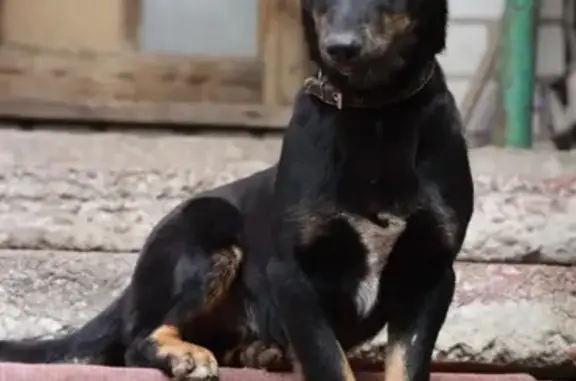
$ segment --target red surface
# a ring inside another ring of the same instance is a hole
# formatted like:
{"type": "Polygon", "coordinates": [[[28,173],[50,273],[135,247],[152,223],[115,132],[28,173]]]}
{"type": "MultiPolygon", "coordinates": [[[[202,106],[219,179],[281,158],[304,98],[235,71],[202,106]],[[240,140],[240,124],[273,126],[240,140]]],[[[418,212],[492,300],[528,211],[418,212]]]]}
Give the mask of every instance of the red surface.
{"type": "MultiPolygon", "coordinates": [[[[33,365],[10,363],[0,363],[0,381],[30,381],[34,380],[49,381],[169,381],[160,372],[148,369],[114,368],[84,365],[33,365]]],[[[231,369],[223,368],[221,372],[221,381],[302,381],[301,377],[295,374],[283,373],[270,373],[249,369],[231,369]]],[[[495,375],[465,374],[436,373],[432,374],[432,381],[534,381],[535,379],[528,375],[520,374],[495,375]]],[[[356,381],[383,381],[383,376],[379,373],[359,373],[356,381]]]]}

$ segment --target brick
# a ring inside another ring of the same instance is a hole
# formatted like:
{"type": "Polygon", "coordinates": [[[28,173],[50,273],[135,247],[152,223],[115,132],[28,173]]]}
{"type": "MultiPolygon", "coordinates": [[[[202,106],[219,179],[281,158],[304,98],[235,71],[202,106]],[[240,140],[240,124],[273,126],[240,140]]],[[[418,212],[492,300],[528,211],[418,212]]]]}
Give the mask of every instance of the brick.
{"type": "MultiPolygon", "coordinates": [[[[84,365],[31,365],[8,363],[2,363],[0,367],[0,381],[28,381],[34,379],[41,379],[45,381],[128,381],[136,380],[141,381],[168,381],[167,377],[163,376],[159,371],[149,369],[115,368],[84,365]]],[[[221,373],[221,381],[302,381],[301,375],[287,373],[270,373],[262,371],[247,369],[236,369],[222,368],[221,373]]],[[[535,381],[531,376],[521,374],[493,375],[434,373],[431,377],[431,381],[535,381]]],[[[379,373],[357,373],[357,381],[379,381],[383,379],[383,375],[379,373]]]]}

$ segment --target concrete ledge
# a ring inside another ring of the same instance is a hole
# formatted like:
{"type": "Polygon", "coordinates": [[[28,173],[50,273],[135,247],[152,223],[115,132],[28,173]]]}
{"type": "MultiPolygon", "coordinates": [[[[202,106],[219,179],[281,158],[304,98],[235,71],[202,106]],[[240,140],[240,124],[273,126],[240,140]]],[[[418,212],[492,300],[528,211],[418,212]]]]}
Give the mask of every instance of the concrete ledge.
{"type": "MultiPolygon", "coordinates": [[[[576,365],[569,357],[569,349],[576,344],[576,295],[573,288],[576,283],[576,268],[557,266],[458,263],[456,267],[457,275],[457,286],[455,298],[437,342],[434,354],[436,364],[452,364],[449,370],[467,370],[470,365],[482,367],[490,365],[521,370],[530,369],[562,368],[562,374],[576,374],[576,365]]],[[[0,272],[0,338],[14,338],[66,332],[86,322],[106,306],[128,283],[137,255],[61,252],[0,251],[0,267],[7,270],[0,272]]],[[[381,370],[383,362],[383,350],[387,335],[383,332],[373,340],[352,353],[357,369],[381,370]]]]}
{"type": "MultiPolygon", "coordinates": [[[[166,212],[181,200],[200,191],[257,171],[277,160],[280,146],[280,137],[256,138],[244,135],[206,136],[191,136],[155,134],[101,133],[76,134],[48,131],[23,132],[0,129],[0,249],[66,250],[116,252],[138,251],[151,228],[166,212]]],[[[576,260],[576,227],[571,216],[576,214],[576,183],[570,179],[576,174],[576,151],[568,152],[487,148],[470,150],[470,159],[476,185],[476,210],[460,260],[470,261],[575,264],[576,260]]]]}
{"type": "MultiPolygon", "coordinates": [[[[167,377],[163,376],[159,371],[149,369],[117,368],[83,365],[30,365],[11,363],[2,363],[0,367],[0,381],[28,381],[38,379],[45,381],[139,381],[168,381],[167,377]]],[[[270,373],[262,371],[249,369],[239,369],[223,368],[220,375],[221,381],[299,381],[303,379],[300,375],[288,373],[270,373]]],[[[430,381],[535,381],[533,377],[523,374],[490,375],[474,374],[433,373],[430,381]]],[[[383,381],[383,376],[378,373],[357,373],[357,381],[383,381]]]]}
{"type": "MultiPolygon", "coordinates": [[[[15,168],[4,168],[0,176],[0,248],[9,249],[63,250],[118,252],[137,252],[154,224],[173,207],[182,200],[201,191],[254,172],[267,166],[266,162],[238,162],[193,169],[137,170],[105,170],[97,171],[55,167],[15,168]]],[[[576,264],[576,176],[563,174],[547,179],[509,175],[478,175],[475,179],[476,197],[474,213],[460,260],[490,262],[576,264]]]]}
{"type": "Polygon", "coordinates": [[[507,262],[540,263],[576,265],[576,173],[548,179],[532,179],[519,176],[504,177],[477,176],[475,180],[476,195],[475,208],[463,249],[458,259],[482,262],[507,262]]]}
{"type": "MultiPolygon", "coordinates": [[[[488,366],[527,370],[552,369],[563,375],[576,374],[576,366],[570,358],[570,347],[576,344],[576,295],[574,291],[576,283],[576,267],[499,264],[472,264],[458,263],[456,267],[457,285],[455,296],[444,326],[438,338],[433,358],[437,364],[450,364],[452,369],[481,369],[488,366]]],[[[381,368],[383,363],[383,350],[386,335],[382,333],[370,343],[358,349],[353,355],[357,364],[362,364],[363,368],[381,368]]]]}

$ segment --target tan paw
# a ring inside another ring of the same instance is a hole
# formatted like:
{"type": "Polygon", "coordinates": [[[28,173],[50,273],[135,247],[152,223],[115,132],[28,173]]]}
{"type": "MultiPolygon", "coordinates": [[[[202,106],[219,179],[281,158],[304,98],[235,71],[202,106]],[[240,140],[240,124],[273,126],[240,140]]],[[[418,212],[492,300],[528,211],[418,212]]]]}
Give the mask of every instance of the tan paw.
{"type": "Polygon", "coordinates": [[[183,342],[168,346],[159,347],[159,355],[166,358],[170,364],[173,380],[182,381],[211,381],[218,380],[218,363],[212,352],[202,347],[190,343],[183,342]]]}
{"type": "Polygon", "coordinates": [[[228,366],[243,367],[258,369],[273,370],[286,370],[290,368],[290,362],[288,358],[281,348],[273,344],[268,344],[262,341],[255,341],[253,342],[239,346],[227,352],[224,358],[224,364],[228,366]]]}

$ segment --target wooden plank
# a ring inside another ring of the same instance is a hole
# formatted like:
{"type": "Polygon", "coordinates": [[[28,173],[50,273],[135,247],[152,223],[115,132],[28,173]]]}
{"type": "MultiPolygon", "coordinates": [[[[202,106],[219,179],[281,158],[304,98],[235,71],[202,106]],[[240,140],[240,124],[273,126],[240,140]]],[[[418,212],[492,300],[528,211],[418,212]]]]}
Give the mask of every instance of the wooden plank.
{"type": "Polygon", "coordinates": [[[139,50],[140,48],[140,31],[142,19],[142,0],[122,0],[124,5],[124,18],[123,22],[124,36],[126,43],[126,49],[139,50]]]}
{"type": "Polygon", "coordinates": [[[4,33],[5,27],[5,15],[4,17],[5,11],[5,0],[0,0],[0,44],[4,43],[5,31],[4,33]]]}
{"type": "Polygon", "coordinates": [[[267,17],[267,21],[261,25],[265,29],[261,38],[263,42],[263,58],[265,62],[263,93],[264,103],[268,105],[291,105],[295,96],[309,70],[307,55],[304,43],[300,17],[300,0],[269,0],[263,7],[267,17]]]}
{"type": "Polygon", "coordinates": [[[0,47],[0,93],[9,94],[14,97],[53,101],[73,102],[118,101],[187,102],[261,103],[262,69],[257,60],[241,58],[208,58],[135,53],[115,54],[106,54],[87,51],[68,51],[18,47],[12,45],[0,47]]]}
{"type": "Polygon", "coordinates": [[[258,5],[258,58],[262,60],[265,58],[266,46],[266,39],[269,27],[270,14],[270,10],[271,0],[259,0],[258,5]]]}
{"type": "Polygon", "coordinates": [[[168,127],[180,126],[185,127],[201,126],[206,127],[216,127],[220,126],[242,128],[285,129],[292,114],[292,107],[273,108],[261,105],[198,103],[190,103],[174,102],[170,103],[121,101],[117,102],[92,102],[94,103],[46,101],[35,99],[25,99],[6,96],[0,98],[0,120],[27,120],[34,119],[48,121],[83,123],[90,123],[101,122],[111,124],[149,124],[157,126],[168,127]]]}
{"type": "Polygon", "coordinates": [[[282,12],[279,14],[280,20],[280,27],[282,31],[280,35],[281,56],[282,68],[280,72],[280,95],[282,104],[292,104],[295,96],[301,87],[304,80],[309,73],[309,67],[306,46],[305,48],[303,30],[301,23],[301,19],[300,0],[283,0],[282,12]]]}
{"type": "Polygon", "coordinates": [[[280,88],[280,74],[282,69],[280,38],[282,32],[280,29],[279,10],[282,0],[268,0],[268,4],[264,6],[264,10],[267,20],[262,26],[264,28],[262,40],[263,44],[263,49],[262,58],[264,63],[263,82],[263,104],[270,106],[274,106],[282,103],[280,88]]]}
{"type": "Polygon", "coordinates": [[[500,47],[500,22],[492,22],[490,23],[486,23],[489,35],[488,38],[488,46],[476,71],[476,74],[471,78],[469,89],[465,96],[461,106],[461,112],[465,123],[467,124],[471,117],[475,104],[476,104],[485,85],[494,74],[493,70],[498,54],[498,50],[500,47]]]}
{"type": "Polygon", "coordinates": [[[123,0],[5,0],[5,10],[3,22],[5,36],[5,40],[29,45],[56,48],[89,48],[104,51],[121,51],[126,46],[123,31],[123,0]]]}

